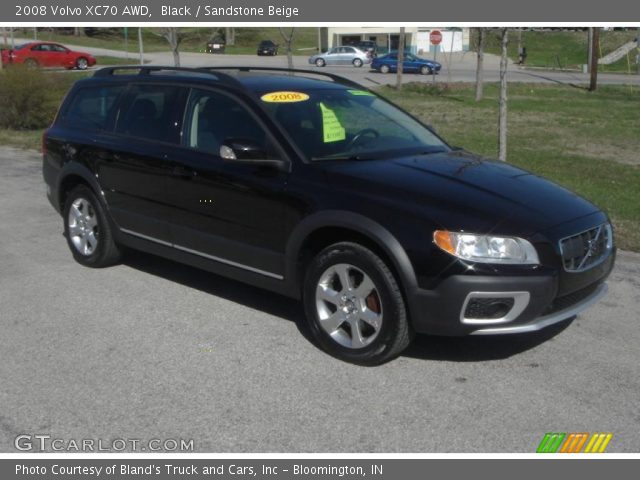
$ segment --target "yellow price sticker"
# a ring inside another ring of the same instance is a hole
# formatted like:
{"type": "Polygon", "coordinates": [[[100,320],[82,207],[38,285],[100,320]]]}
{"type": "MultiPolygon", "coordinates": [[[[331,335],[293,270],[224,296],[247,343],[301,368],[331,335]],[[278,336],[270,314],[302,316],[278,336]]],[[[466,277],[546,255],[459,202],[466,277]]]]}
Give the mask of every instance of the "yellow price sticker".
{"type": "Polygon", "coordinates": [[[309,99],[309,95],[300,92],[286,91],[279,91],[277,92],[272,92],[265,94],[261,96],[261,100],[265,102],[272,103],[288,103],[305,101],[309,99]]]}
{"type": "Polygon", "coordinates": [[[328,143],[345,140],[346,138],[346,131],[333,110],[327,107],[322,103],[318,105],[321,107],[323,127],[323,139],[324,143],[328,143]]]}

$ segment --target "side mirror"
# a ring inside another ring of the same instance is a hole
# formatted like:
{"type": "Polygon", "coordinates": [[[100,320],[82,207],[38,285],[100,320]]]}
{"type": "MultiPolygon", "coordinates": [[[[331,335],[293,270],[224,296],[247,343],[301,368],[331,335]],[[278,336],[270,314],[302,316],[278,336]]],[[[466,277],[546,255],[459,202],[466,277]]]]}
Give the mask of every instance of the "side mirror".
{"type": "Polygon", "coordinates": [[[275,167],[280,170],[288,170],[288,162],[280,159],[269,158],[267,153],[262,146],[253,140],[241,138],[231,138],[226,140],[221,146],[219,151],[220,157],[224,160],[236,163],[240,163],[275,167]]]}

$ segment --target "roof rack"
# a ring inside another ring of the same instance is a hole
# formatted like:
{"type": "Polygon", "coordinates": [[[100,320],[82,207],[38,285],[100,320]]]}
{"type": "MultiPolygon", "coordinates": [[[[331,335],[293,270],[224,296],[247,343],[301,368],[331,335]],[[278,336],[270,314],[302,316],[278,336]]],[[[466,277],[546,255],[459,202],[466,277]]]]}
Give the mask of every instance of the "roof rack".
{"type": "Polygon", "coordinates": [[[113,67],[105,67],[98,70],[94,73],[93,77],[100,77],[113,76],[115,72],[124,70],[137,71],[139,76],[149,75],[153,72],[166,71],[170,71],[190,73],[208,74],[220,80],[237,85],[241,83],[231,75],[220,72],[210,72],[202,68],[179,67],[163,66],[115,66],[113,67]]]}
{"type": "Polygon", "coordinates": [[[349,86],[356,87],[360,89],[364,88],[361,84],[336,74],[303,69],[294,69],[274,67],[263,67],[241,66],[217,66],[213,67],[205,67],[199,68],[199,70],[212,71],[217,72],[221,70],[234,70],[242,72],[261,71],[267,72],[272,71],[286,73],[298,73],[310,75],[315,75],[327,77],[333,80],[334,82],[349,86]]]}
{"type": "Polygon", "coordinates": [[[242,86],[242,84],[237,78],[232,75],[224,73],[225,70],[244,72],[258,71],[259,72],[268,72],[295,73],[309,75],[323,76],[343,85],[353,87],[360,89],[367,89],[360,84],[344,77],[330,73],[301,69],[293,69],[273,67],[230,66],[200,67],[181,67],[159,66],[115,66],[101,68],[94,73],[94,77],[105,77],[114,75],[115,72],[124,70],[137,71],[137,75],[149,75],[153,72],[164,71],[172,71],[190,73],[210,74],[213,77],[236,86],[242,86]]]}

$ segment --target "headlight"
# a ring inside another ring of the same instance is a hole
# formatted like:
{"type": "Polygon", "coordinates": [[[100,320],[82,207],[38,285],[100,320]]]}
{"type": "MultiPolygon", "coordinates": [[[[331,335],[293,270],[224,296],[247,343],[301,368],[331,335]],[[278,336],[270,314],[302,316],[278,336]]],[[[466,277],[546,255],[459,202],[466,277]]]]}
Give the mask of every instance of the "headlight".
{"type": "Polygon", "coordinates": [[[475,262],[507,264],[538,264],[539,260],[536,250],[529,241],[516,237],[509,237],[452,232],[441,230],[436,230],[433,235],[434,243],[443,250],[459,258],[475,262]]]}

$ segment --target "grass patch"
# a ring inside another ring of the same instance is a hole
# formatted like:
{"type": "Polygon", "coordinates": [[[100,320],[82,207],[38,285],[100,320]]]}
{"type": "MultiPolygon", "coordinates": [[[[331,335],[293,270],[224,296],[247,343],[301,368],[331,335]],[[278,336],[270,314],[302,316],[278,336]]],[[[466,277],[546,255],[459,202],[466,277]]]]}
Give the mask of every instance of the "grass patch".
{"type": "MultiPolygon", "coordinates": [[[[526,65],[554,69],[572,69],[581,70],[583,64],[587,64],[588,41],[588,31],[522,31],[522,44],[527,50],[527,55],[526,65]]],[[[615,50],[627,42],[632,41],[638,34],[636,29],[624,31],[601,31],[599,55],[602,57],[615,50]]],[[[603,72],[636,73],[635,56],[635,51],[631,51],[629,59],[625,57],[612,64],[599,66],[599,71],[603,72]]],[[[495,30],[491,30],[487,36],[485,52],[500,55],[500,42],[495,30]]],[[[510,30],[509,35],[509,57],[515,61],[518,57],[518,30],[510,30]]]]}
{"type": "Polygon", "coordinates": [[[5,145],[23,149],[38,150],[41,148],[41,141],[43,129],[35,130],[24,130],[6,129],[0,128],[0,145],[5,145]]]}
{"type": "MultiPolygon", "coordinates": [[[[618,244],[621,248],[640,251],[640,143],[638,113],[640,109],[640,87],[604,86],[592,93],[576,88],[551,85],[531,85],[515,83],[509,85],[509,115],[508,158],[509,162],[552,180],[591,200],[610,215],[616,228],[618,244]]],[[[453,84],[449,89],[442,87],[435,91],[433,87],[420,84],[411,84],[404,87],[401,94],[390,87],[380,87],[379,92],[437,129],[451,143],[488,157],[497,156],[498,84],[486,84],[484,101],[474,102],[475,86],[466,84],[453,84]]]]}

